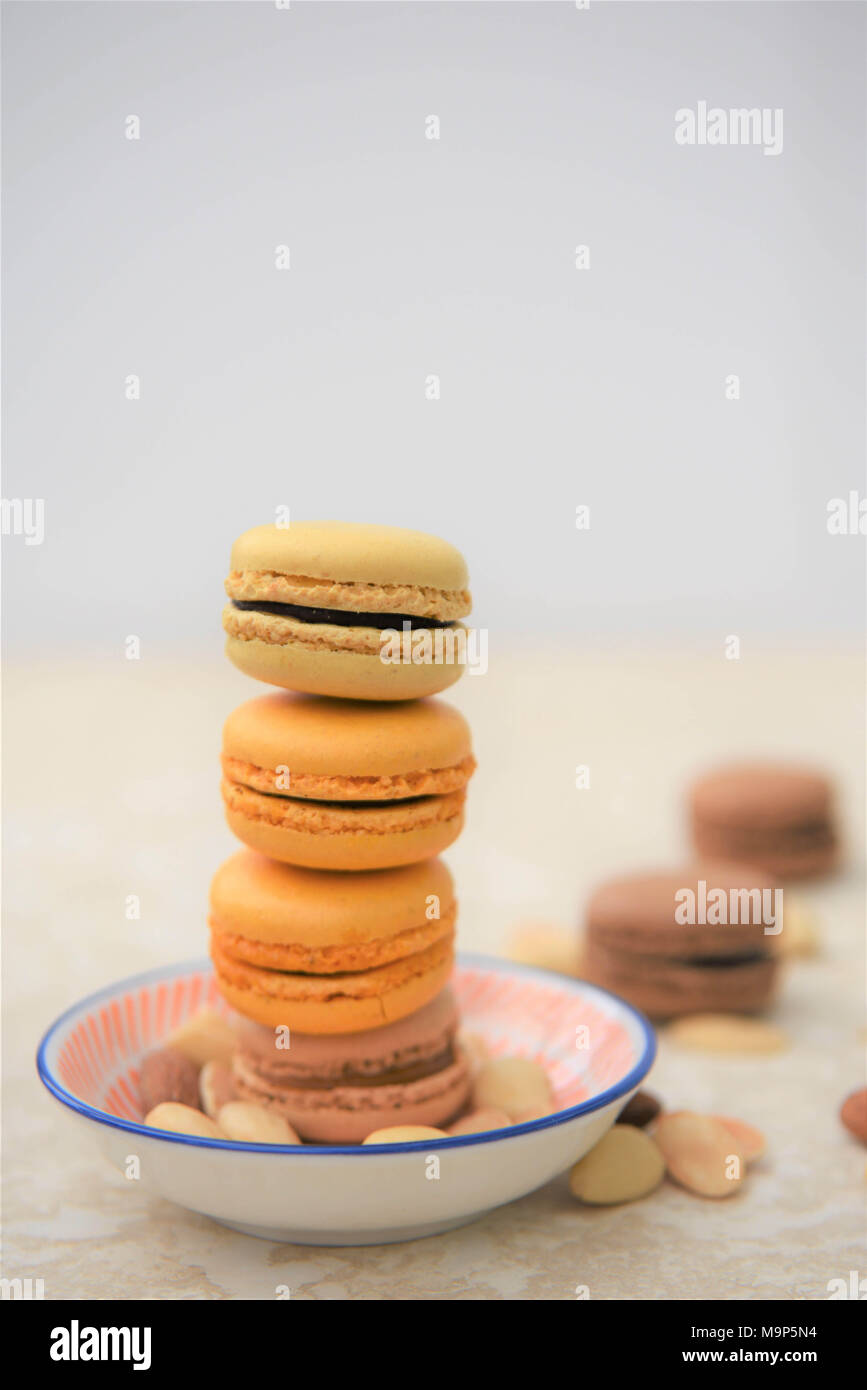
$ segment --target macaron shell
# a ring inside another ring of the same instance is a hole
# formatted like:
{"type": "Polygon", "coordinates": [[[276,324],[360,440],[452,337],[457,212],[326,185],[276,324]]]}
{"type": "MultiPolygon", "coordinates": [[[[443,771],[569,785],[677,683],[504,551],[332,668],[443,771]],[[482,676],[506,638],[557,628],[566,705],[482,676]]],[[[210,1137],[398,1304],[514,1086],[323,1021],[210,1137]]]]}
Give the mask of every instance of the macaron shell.
{"type": "Polygon", "coordinates": [[[277,1045],[284,1041],[275,1031],[249,1021],[239,1021],[235,1056],[241,1056],[254,1072],[275,1087],[352,1085],[379,1082],[387,1073],[428,1064],[444,1054],[453,1045],[459,1024],[459,1014],[453,991],[447,986],[427,1004],[411,1015],[371,1031],[337,1035],[313,1035],[296,1032],[292,1034],[289,1047],[277,1045]]]}
{"type": "MultiPolygon", "coordinates": [[[[448,703],[433,698],[381,706],[363,701],[273,693],[244,702],[231,713],[223,728],[223,752],[226,757],[265,769],[287,766],[291,773],[337,778],[384,779],[452,768],[464,762],[472,753],[470,729],[462,715],[448,703]]],[[[350,799],[358,799],[364,788],[350,790],[350,799]]],[[[424,788],[406,791],[407,795],[424,794],[424,788]]]]}
{"type": "Polygon", "coordinates": [[[759,763],[744,763],[714,770],[701,777],[692,787],[691,802],[695,816],[714,824],[759,829],[790,827],[825,819],[829,814],[832,796],[830,780],[820,772],[799,767],[759,763]]]}
{"type": "MultiPolygon", "coordinates": [[[[774,936],[766,933],[761,909],[758,921],[719,924],[678,922],[675,917],[682,890],[691,890],[698,906],[700,880],[705,882],[707,895],[717,888],[728,894],[734,890],[774,890],[778,885],[772,873],[752,865],[710,862],[677,870],[633,875],[608,881],[597,887],[586,908],[587,938],[609,949],[641,955],[685,959],[736,954],[750,950],[773,951],[774,936]]],[[[752,918],[755,900],[750,900],[749,909],[752,918]]],[[[758,906],[763,909],[764,897],[758,906]]]]}
{"type": "MultiPolygon", "coordinates": [[[[464,823],[464,814],[462,802],[455,811],[451,798],[434,798],[444,804],[438,809],[449,814],[428,814],[426,823],[413,824],[424,810],[414,803],[405,811],[406,828],[374,833],[353,827],[353,820],[359,820],[358,812],[344,811],[345,827],[343,831],[318,833],[313,829],[297,829],[256,818],[239,809],[226,808],[226,820],[233,833],[250,848],[278,861],[312,869],[349,872],[383,869],[408,865],[437,856],[458,838],[464,823]]],[[[391,819],[399,820],[397,813],[391,819]]]]}
{"type": "Polygon", "coordinates": [[[454,934],[456,913],[453,907],[440,917],[404,931],[374,938],[315,948],[307,945],[259,941],[225,931],[212,921],[210,925],[219,950],[237,962],[243,962],[268,970],[307,975],[341,975],[374,969],[415,954],[454,934]]]}
{"type": "Polygon", "coordinates": [[[253,570],[377,585],[407,584],[446,590],[463,590],[468,584],[467,566],[460,552],[447,541],[424,532],[375,524],[328,521],[297,521],[284,528],[271,524],[254,527],[242,534],[232,546],[231,567],[233,571],[253,570]]]}
{"type": "MultiPolygon", "coordinates": [[[[453,946],[451,940],[409,959],[375,970],[339,977],[341,993],[312,992],[310,976],[284,974],[240,965],[221,955],[212,937],[212,951],[218,987],[225,1001],[245,1017],[271,1027],[286,1026],[304,1033],[324,1034],[345,1033],[376,1028],[403,1018],[424,1006],[447,985],[453,966],[453,946]]],[[[334,977],[317,977],[315,983],[331,983],[334,977]]]]}
{"type": "Polygon", "coordinates": [[[703,966],[697,961],[690,962],[610,951],[592,941],[587,947],[583,973],[586,979],[619,995],[652,1018],[662,1019],[700,1012],[717,1012],[752,1013],[765,1008],[772,999],[778,977],[778,961],[770,957],[740,964],[703,966]]]}
{"type": "Polygon", "coordinates": [[[306,945],[316,948],[354,944],[391,936],[422,925],[435,910],[444,918],[455,905],[454,883],[446,864],[438,858],[400,868],[357,874],[328,874],[275,862],[246,848],[232,856],[219,867],[211,883],[210,902],[214,927],[257,941],[306,945]]]}
{"type": "Polygon", "coordinates": [[[752,861],[783,882],[818,878],[830,873],[839,866],[842,856],[833,828],[829,825],[816,831],[812,836],[776,834],[771,842],[765,837],[726,827],[711,825],[695,820],[693,824],[693,842],[697,853],[719,858],[728,857],[752,861]]]}
{"type": "MultiPolygon", "coordinates": [[[[374,803],[443,795],[466,787],[476,767],[475,759],[470,755],[451,767],[401,774],[370,776],[354,776],[313,774],[296,771],[289,774],[287,763],[277,764],[274,771],[222,754],[221,761],[225,780],[267,795],[322,802],[367,802],[374,803]]],[[[381,709],[400,708],[400,704],[371,706],[381,709]]]]}
{"type": "Polygon", "coordinates": [[[313,648],[294,640],[277,646],[257,639],[243,640],[229,636],[226,645],[226,655],[237,668],[250,677],[286,689],[338,698],[378,701],[404,701],[438,694],[453,685],[464,672],[464,663],[383,663],[378,656],[325,647],[313,648]]]}
{"type": "Polygon", "coordinates": [[[786,881],[824,876],[838,866],[841,856],[833,810],[833,787],[829,778],[817,770],[796,766],[744,762],[708,772],[694,784],[690,797],[693,841],[699,853],[760,865],[786,881]]]}

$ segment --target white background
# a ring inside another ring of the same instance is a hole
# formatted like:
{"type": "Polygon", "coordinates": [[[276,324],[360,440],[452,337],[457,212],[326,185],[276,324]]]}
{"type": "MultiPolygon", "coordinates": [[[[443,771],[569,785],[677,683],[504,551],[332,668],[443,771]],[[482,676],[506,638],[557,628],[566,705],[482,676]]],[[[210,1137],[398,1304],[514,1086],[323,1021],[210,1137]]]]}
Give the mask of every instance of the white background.
{"type": "Polygon", "coordinates": [[[470,564],[478,620],[496,634],[540,632],[579,649],[584,639],[669,636],[717,649],[726,633],[807,641],[863,629],[863,540],[827,535],[827,500],[864,487],[864,6],[832,3],[608,4],[293,4],[287,11],[270,4],[10,4],[5,7],[6,496],[45,498],[45,544],[7,541],[7,651],[122,650],[123,639],[215,650],[229,548],[234,535],[288,505],[295,517],[368,519],[429,529],[459,544],[470,564]],[[674,111],[698,103],[784,108],[783,152],[774,159],[757,148],[682,148],[674,142],[674,111]],[[591,506],[591,531],[574,530],[575,505],[591,506]],[[124,399],[127,374],[141,376],[141,401],[124,399]],[[741,376],[741,400],[725,400],[727,374],[741,376]],[[574,269],[576,244],[590,246],[590,270],[574,269]],[[441,400],[425,399],[427,374],[441,376],[441,400]],[[277,245],[290,245],[291,270],[274,269],[277,245]],[[141,140],[124,138],[127,115],[141,118],[141,140]],[[441,140],[424,138],[428,115],[440,117],[441,140]]]}

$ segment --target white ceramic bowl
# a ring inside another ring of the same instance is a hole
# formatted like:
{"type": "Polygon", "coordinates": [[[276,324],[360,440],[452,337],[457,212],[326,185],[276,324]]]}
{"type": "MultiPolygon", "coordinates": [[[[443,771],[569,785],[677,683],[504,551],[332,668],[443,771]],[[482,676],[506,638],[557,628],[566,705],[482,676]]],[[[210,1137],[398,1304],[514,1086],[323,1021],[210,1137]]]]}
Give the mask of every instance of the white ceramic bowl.
{"type": "Polygon", "coordinates": [[[626,1002],[590,984],[497,959],[464,956],[453,979],[466,1032],[482,1035],[494,1056],[531,1056],[547,1067],[556,1097],[557,1113],[505,1129],[429,1142],[374,1146],[266,1146],[194,1138],[144,1127],[138,1097],[138,1062],[176,1026],[204,1006],[223,1009],[208,962],[175,965],[116,983],[70,1008],[46,1031],[36,1061],[42,1082],[121,1172],[138,1156],[141,1181],[158,1195],[248,1234],[275,1240],[317,1245],[359,1245],[401,1241],[449,1230],[539,1187],[572,1164],[598,1142],[647,1073],[656,1053],[651,1025],[626,1002]]]}

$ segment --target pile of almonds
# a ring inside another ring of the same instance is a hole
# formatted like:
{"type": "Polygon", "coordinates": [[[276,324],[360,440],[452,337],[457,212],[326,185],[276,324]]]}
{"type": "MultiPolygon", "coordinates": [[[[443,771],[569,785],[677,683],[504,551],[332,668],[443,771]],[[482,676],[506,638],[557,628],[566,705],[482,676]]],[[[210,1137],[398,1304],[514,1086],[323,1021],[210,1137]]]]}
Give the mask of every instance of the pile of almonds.
{"type": "Polygon", "coordinates": [[[702,1115],[687,1111],[661,1113],[661,1103],[649,1093],[638,1092],[622,1111],[616,1124],[605,1134],[600,1142],[573,1167],[568,1182],[574,1196],[588,1205],[616,1205],[640,1199],[657,1189],[666,1174],[688,1190],[704,1197],[724,1197],[734,1193],[741,1187],[747,1167],[765,1153],[765,1137],[751,1125],[729,1117],[702,1115]]]}

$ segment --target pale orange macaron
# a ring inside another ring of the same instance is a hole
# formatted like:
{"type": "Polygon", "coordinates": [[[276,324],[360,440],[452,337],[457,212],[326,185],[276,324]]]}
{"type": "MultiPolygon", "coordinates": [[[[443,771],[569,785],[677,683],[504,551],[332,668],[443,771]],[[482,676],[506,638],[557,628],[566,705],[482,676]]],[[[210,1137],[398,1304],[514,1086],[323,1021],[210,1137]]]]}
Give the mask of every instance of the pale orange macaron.
{"type": "Polygon", "coordinates": [[[279,863],[250,850],[242,850],[224,863],[213,879],[210,897],[211,954],[220,991],[229,1004],[247,1018],[273,1027],[284,1026],[309,1034],[347,1033],[381,1026],[411,1014],[432,999],[445,985],[452,971],[457,906],[452,878],[443,860],[435,859],[393,869],[357,873],[323,872],[279,863]]]}
{"type": "Polygon", "coordinates": [[[245,702],[230,715],[223,730],[222,789],[228,824],[241,841],[269,857],[304,867],[349,871],[395,867],[435,856],[455,840],[463,827],[466,786],[475,768],[469,727],[459,712],[439,699],[387,704],[278,693],[245,702]]]}
{"type": "Polygon", "coordinates": [[[458,550],[440,538],[404,528],[359,523],[299,521],[285,527],[264,524],[246,532],[233,544],[226,590],[229,601],[223,613],[227,655],[234,664],[253,678],[291,690],[340,698],[385,701],[414,699],[441,692],[460,678],[467,660],[466,630],[460,620],[472,611],[466,563],[458,550]]]}

